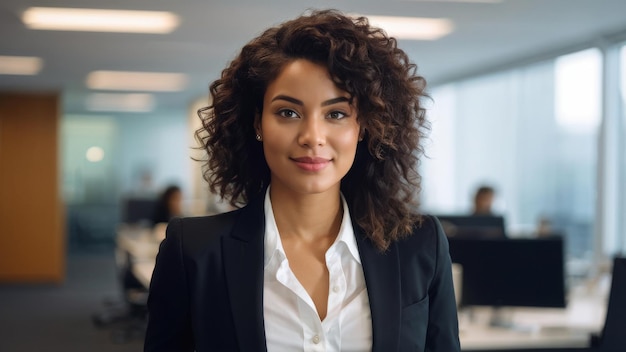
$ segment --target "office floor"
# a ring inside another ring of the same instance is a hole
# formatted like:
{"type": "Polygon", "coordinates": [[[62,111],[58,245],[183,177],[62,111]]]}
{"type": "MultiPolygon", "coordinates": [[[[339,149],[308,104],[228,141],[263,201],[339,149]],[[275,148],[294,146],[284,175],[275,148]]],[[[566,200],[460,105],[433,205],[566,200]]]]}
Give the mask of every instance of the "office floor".
{"type": "Polygon", "coordinates": [[[7,352],[37,351],[62,352],[102,352],[106,351],[117,352],[142,351],[143,342],[140,338],[124,344],[116,344],[111,341],[111,329],[97,329],[92,323],[91,316],[106,309],[103,303],[105,299],[117,299],[119,295],[113,258],[113,249],[106,247],[75,250],[68,256],[66,281],[61,285],[0,285],[0,351],[7,352]]]}

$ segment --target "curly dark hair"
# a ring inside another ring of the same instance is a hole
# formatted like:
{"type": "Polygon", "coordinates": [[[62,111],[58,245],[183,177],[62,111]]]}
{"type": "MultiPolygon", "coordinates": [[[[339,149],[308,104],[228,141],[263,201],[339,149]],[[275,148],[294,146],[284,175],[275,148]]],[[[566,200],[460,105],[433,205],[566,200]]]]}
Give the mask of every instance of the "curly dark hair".
{"type": "Polygon", "coordinates": [[[203,175],[211,190],[238,207],[263,191],[270,181],[270,171],[265,159],[261,143],[255,140],[254,117],[262,112],[265,89],[278,75],[285,65],[297,59],[305,59],[326,67],[336,85],[356,99],[359,123],[365,131],[364,141],[358,144],[354,164],[341,182],[341,188],[356,222],[381,251],[386,250],[391,242],[411,234],[413,227],[421,225],[421,218],[417,212],[417,196],[421,188],[421,178],[417,170],[419,158],[424,153],[420,143],[429,128],[420,99],[426,97],[424,77],[417,75],[417,66],[409,61],[407,54],[397,47],[397,41],[378,28],[370,26],[366,17],[351,18],[335,10],[316,10],[265,31],[242,48],[241,52],[222,72],[221,77],[210,85],[211,105],[198,111],[203,125],[195,134],[208,156],[204,162],[203,175]]]}

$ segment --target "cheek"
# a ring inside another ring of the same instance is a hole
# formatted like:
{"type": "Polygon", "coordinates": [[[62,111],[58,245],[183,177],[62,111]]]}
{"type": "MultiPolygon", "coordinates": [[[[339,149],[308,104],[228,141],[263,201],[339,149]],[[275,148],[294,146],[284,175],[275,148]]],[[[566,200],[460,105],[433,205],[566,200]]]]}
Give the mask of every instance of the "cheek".
{"type": "Polygon", "coordinates": [[[337,143],[345,150],[349,150],[355,152],[358,144],[359,130],[358,125],[356,128],[346,131],[339,135],[337,139],[337,143]]]}
{"type": "Polygon", "coordinates": [[[262,147],[266,162],[268,163],[270,167],[275,164],[276,160],[280,159],[280,155],[283,155],[289,148],[289,144],[288,139],[285,133],[272,128],[263,129],[263,136],[262,147]]]}
{"type": "Polygon", "coordinates": [[[290,134],[288,130],[282,129],[274,125],[270,124],[266,124],[263,129],[263,139],[262,143],[265,150],[274,150],[283,148],[289,144],[290,134]]]}

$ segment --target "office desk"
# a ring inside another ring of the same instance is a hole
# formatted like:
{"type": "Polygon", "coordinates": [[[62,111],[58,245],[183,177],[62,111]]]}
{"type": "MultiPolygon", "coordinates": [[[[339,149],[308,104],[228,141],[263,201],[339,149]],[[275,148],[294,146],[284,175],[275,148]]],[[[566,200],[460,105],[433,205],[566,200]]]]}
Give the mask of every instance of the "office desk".
{"type": "Polygon", "coordinates": [[[137,262],[133,264],[131,269],[136,278],[141,282],[144,287],[149,288],[151,278],[154,270],[155,264],[154,260],[148,261],[137,262]]]}
{"type": "Polygon", "coordinates": [[[482,329],[473,329],[470,331],[462,331],[460,335],[461,346],[463,351],[479,351],[500,350],[552,348],[580,348],[589,347],[590,343],[590,333],[585,331],[536,332],[532,333],[528,333],[512,331],[500,331],[488,328],[482,329]]]}
{"type": "Polygon", "coordinates": [[[143,228],[139,227],[123,226],[118,229],[116,240],[116,254],[123,257],[129,270],[134,274],[137,279],[145,288],[149,288],[151,277],[155,264],[155,259],[158,253],[160,244],[162,240],[159,229],[143,228]]]}
{"type": "Polygon", "coordinates": [[[116,245],[117,249],[128,253],[133,261],[145,261],[143,260],[153,261],[158,252],[161,239],[154,235],[153,229],[148,228],[124,226],[119,228],[116,237],[116,245]]]}
{"type": "Polygon", "coordinates": [[[521,349],[542,348],[580,348],[589,347],[591,335],[599,333],[603,326],[606,313],[606,293],[600,292],[589,292],[584,286],[571,290],[567,308],[563,309],[515,308],[510,309],[511,321],[517,326],[523,328],[518,330],[489,327],[488,322],[491,312],[491,308],[473,308],[473,319],[469,319],[467,311],[461,311],[459,317],[461,346],[464,351],[521,349]]]}

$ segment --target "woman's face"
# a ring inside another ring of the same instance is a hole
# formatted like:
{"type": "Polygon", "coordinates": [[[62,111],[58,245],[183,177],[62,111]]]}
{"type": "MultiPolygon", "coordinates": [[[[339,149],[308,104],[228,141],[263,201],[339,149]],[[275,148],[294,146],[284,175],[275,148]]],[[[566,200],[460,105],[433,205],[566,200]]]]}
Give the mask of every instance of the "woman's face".
{"type": "Polygon", "coordinates": [[[287,64],[275,80],[270,83],[265,93],[261,121],[257,123],[257,132],[261,135],[265,157],[270,169],[272,188],[285,188],[293,192],[304,194],[319,193],[330,191],[339,192],[340,182],[350,169],[354,161],[360,132],[356,108],[349,103],[349,94],[336,86],[332,81],[326,68],[307,60],[299,59],[287,64]]]}

